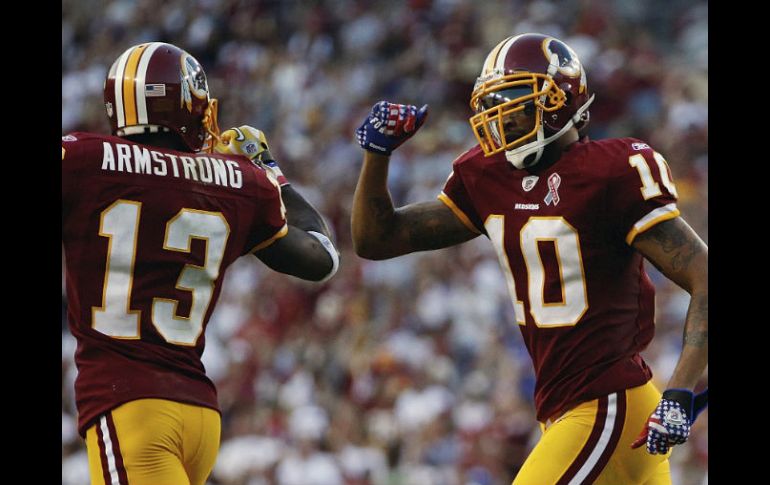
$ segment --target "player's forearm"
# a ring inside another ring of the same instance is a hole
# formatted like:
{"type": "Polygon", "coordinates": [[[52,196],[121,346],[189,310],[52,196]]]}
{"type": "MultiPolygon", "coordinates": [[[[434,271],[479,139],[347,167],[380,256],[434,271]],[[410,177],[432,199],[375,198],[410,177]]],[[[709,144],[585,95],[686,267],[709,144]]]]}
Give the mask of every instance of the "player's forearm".
{"type": "Polygon", "coordinates": [[[378,259],[383,257],[383,251],[389,244],[388,237],[394,234],[393,228],[396,220],[395,210],[387,186],[389,157],[365,151],[363,165],[355,191],[351,219],[351,229],[354,249],[359,256],[371,259],[378,259]]]}
{"type": "Polygon", "coordinates": [[[321,233],[331,239],[331,233],[326,223],[320,213],[291,185],[284,185],[282,188],[282,196],[286,209],[286,216],[288,224],[306,231],[313,231],[321,233]]]}
{"type": "Polygon", "coordinates": [[[708,289],[706,282],[704,288],[692,292],[684,330],[682,353],[667,387],[669,389],[693,389],[703,373],[708,363],[708,289]]]}
{"type": "Polygon", "coordinates": [[[657,224],[638,236],[632,245],[665,275],[690,294],[691,298],[685,323],[683,346],[677,366],[668,384],[667,389],[691,389],[696,385],[707,365],[708,355],[708,246],[680,216],[657,224]]]}

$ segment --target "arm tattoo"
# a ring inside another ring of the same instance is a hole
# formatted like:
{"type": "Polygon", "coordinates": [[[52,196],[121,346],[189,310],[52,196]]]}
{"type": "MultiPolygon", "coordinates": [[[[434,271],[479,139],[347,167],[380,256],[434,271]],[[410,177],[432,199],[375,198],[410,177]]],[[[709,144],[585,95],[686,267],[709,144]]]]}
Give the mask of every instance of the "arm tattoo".
{"type": "Polygon", "coordinates": [[[660,246],[665,253],[669,254],[671,258],[670,263],[673,270],[678,271],[686,270],[697,253],[699,248],[697,240],[685,232],[676,224],[671,224],[661,223],[640,236],[654,239],[660,246]]]}
{"type": "Polygon", "coordinates": [[[431,210],[426,208],[414,213],[416,217],[411,217],[408,224],[407,231],[410,242],[416,248],[431,248],[442,237],[438,229],[440,225],[435,209],[431,210]]]}
{"type": "Polygon", "coordinates": [[[684,337],[684,344],[696,347],[704,347],[708,342],[708,330],[695,330],[697,331],[686,330],[684,337]]]}
{"type": "Polygon", "coordinates": [[[403,214],[406,224],[403,228],[411,246],[416,250],[425,250],[442,248],[463,242],[475,237],[455,216],[443,206],[428,204],[419,204],[412,206],[408,206],[403,214]]]}
{"type": "Polygon", "coordinates": [[[692,324],[686,325],[683,340],[683,344],[698,347],[704,347],[708,345],[708,330],[707,326],[708,318],[708,301],[706,296],[696,303],[694,301],[693,306],[690,310],[689,321],[691,318],[692,324]],[[692,328],[697,321],[700,328],[692,328]]]}

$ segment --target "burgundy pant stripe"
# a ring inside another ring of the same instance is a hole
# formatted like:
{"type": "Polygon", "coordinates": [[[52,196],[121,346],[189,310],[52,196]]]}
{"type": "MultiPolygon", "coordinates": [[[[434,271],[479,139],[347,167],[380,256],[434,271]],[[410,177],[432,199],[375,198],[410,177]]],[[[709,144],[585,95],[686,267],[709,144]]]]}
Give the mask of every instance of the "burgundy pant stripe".
{"type": "Polygon", "coordinates": [[[585,483],[593,483],[609,461],[619,442],[624,426],[626,411],[626,391],[620,391],[616,393],[617,397],[617,409],[612,433],[608,444],[602,454],[599,460],[587,477],[585,483]]]}
{"type": "Polygon", "coordinates": [[[129,485],[128,479],[122,456],[120,445],[117,435],[115,425],[111,413],[106,415],[107,426],[111,436],[114,454],[119,480],[119,485],[129,485]]]}
{"type": "Polygon", "coordinates": [[[567,485],[576,475],[585,464],[588,458],[598,442],[604,428],[607,414],[608,400],[606,395],[598,399],[598,405],[593,427],[588,439],[576,458],[570,466],[557,482],[556,485],[567,485]]]}

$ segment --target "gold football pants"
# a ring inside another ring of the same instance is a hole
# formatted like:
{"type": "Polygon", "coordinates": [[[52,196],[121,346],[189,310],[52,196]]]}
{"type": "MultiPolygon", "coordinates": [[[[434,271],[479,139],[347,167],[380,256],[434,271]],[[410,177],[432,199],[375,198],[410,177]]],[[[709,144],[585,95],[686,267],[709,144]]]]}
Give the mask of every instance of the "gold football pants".
{"type": "Polygon", "coordinates": [[[582,403],[568,411],[552,423],[541,424],[542,436],[513,481],[513,485],[580,485],[585,484],[608,485],[671,485],[668,455],[649,455],[644,447],[631,449],[631,444],[642,430],[650,414],[655,410],[661,394],[650,381],[641,386],[614,393],[595,400],[582,403]]]}
{"type": "Polygon", "coordinates": [[[209,408],[160,399],[141,399],[128,402],[101,416],[97,422],[87,430],[86,440],[91,480],[92,485],[204,485],[214,465],[218,451],[220,437],[221,419],[218,412],[209,408]]]}

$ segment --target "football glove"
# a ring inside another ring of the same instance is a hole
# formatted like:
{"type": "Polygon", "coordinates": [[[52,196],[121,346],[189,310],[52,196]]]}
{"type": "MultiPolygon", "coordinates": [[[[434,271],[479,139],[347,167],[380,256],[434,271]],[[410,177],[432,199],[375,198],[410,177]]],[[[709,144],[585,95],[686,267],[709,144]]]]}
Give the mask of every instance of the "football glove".
{"type": "Polygon", "coordinates": [[[374,105],[369,115],[356,132],[358,142],[362,148],[372,152],[388,156],[403,143],[414,135],[424,122],[428,113],[428,106],[426,105],[418,109],[416,106],[391,103],[386,101],[381,101],[374,105]]]}
{"type": "Polygon", "coordinates": [[[708,389],[697,395],[687,389],[669,389],[664,392],[658,405],[647,421],[643,430],[632,444],[631,448],[638,448],[644,443],[649,454],[666,454],[671,446],[685,443],[689,437],[691,427],[697,417],[708,404],[708,389]]]}
{"type": "Polygon", "coordinates": [[[221,134],[219,139],[214,148],[215,153],[234,155],[244,155],[254,162],[270,169],[273,173],[281,186],[287,185],[289,182],[283,174],[270,152],[266,137],[262,131],[247,125],[230,128],[221,134]]]}

